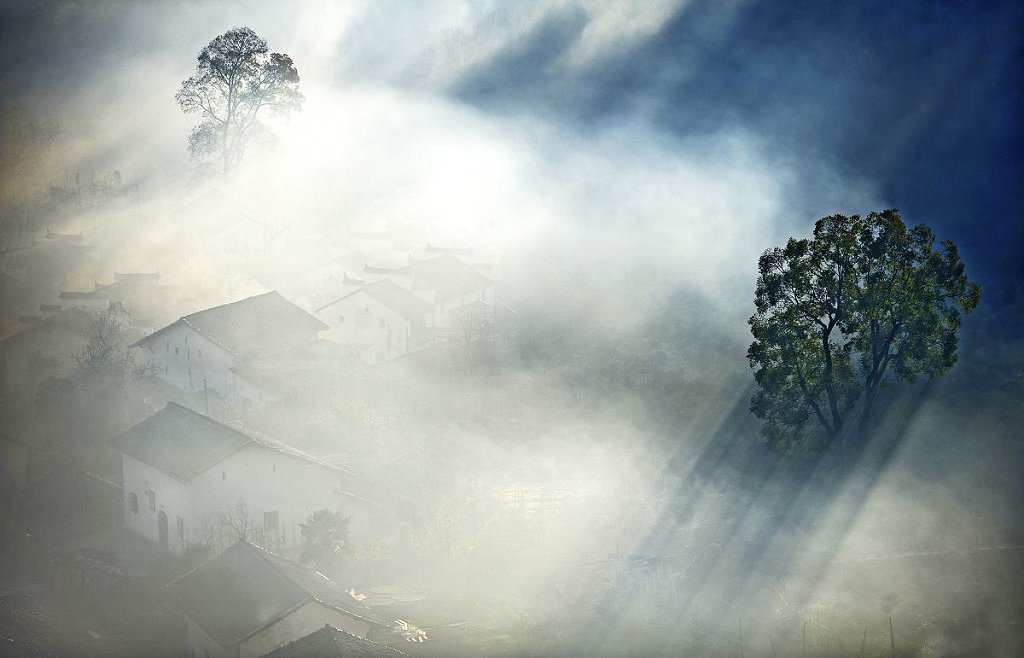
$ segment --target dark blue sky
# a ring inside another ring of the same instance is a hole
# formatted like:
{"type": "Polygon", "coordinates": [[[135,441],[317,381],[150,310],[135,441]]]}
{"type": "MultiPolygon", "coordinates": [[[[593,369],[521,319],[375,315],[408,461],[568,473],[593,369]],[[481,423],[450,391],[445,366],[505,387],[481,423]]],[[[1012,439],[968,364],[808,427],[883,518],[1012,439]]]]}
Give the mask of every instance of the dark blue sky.
{"type": "Polygon", "coordinates": [[[696,0],[655,35],[569,76],[559,61],[585,25],[584,17],[571,11],[551,16],[539,27],[454,84],[450,92],[462,100],[493,112],[553,114],[584,126],[613,122],[628,114],[642,113],[663,129],[680,136],[696,136],[723,129],[743,129],[761,137],[787,161],[827,162],[842,174],[867,181],[878,189],[884,202],[900,208],[908,222],[925,222],[960,245],[973,273],[984,280],[1024,277],[1024,236],[1021,207],[1024,160],[1022,153],[1024,11],[1018,2],[759,2],[740,11],[724,34],[716,28],[721,6],[714,1],[696,0]]]}

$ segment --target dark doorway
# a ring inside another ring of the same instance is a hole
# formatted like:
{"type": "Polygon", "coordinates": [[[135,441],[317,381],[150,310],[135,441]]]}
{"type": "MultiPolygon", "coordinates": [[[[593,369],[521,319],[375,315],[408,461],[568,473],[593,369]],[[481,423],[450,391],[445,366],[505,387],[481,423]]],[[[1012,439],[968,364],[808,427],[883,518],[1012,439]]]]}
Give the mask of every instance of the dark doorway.
{"type": "Polygon", "coordinates": [[[158,514],[159,541],[161,546],[167,549],[169,545],[168,532],[168,521],[166,513],[162,509],[158,514]]]}

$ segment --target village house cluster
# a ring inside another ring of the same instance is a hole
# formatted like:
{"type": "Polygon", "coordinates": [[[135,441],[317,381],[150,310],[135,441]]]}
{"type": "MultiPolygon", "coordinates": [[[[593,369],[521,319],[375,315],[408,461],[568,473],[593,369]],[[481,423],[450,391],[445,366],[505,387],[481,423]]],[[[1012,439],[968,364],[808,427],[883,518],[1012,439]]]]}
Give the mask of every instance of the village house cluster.
{"type": "MultiPolygon", "coordinates": [[[[496,258],[465,247],[398,245],[390,234],[351,231],[338,242],[349,258],[364,258],[361,272],[349,268],[303,297],[301,306],[274,289],[205,308],[188,308],[195,298],[182,287],[165,283],[159,272],[118,272],[105,284],[95,251],[80,234],[48,233],[44,239],[2,254],[0,274],[15,294],[1,319],[5,334],[0,344],[4,390],[23,394],[31,377],[66,376],[74,369],[73,359],[90,341],[98,317],[114,308],[127,311],[123,337],[138,373],[164,386],[161,408],[109,441],[121,459],[122,527],[167,552],[182,552],[200,544],[210,550],[210,560],[170,585],[169,592],[185,613],[189,656],[258,656],[301,640],[357,647],[366,655],[401,655],[365,639],[403,634],[420,641],[426,635],[407,622],[381,618],[341,585],[274,552],[300,547],[303,526],[315,512],[327,510],[345,517],[352,541],[367,540],[394,515],[393,500],[372,490],[340,460],[308,450],[303,433],[270,437],[238,422],[238,411],[255,410],[288,397],[292,382],[317,381],[378,366],[441,345],[468,345],[488,338],[499,314],[512,312],[496,300],[496,258]],[[42,290],[52,299],[31,308],[31,290],[42,290]],[[40,373],[39,358],[49,359],[40,373]]],[[[187,257],[196,263],[228,250],[242,260],[263,248],[272,229],[216,190],[193,199],[167,216],[190,246],[187,257]],[[194,215],[223,217],[216,229],[201,236],[194,215]]],[[[4,435],[3,449],[22,458],[3,461],[17,470],[10,482],[24,475],[27,446],[4,435]]]]}

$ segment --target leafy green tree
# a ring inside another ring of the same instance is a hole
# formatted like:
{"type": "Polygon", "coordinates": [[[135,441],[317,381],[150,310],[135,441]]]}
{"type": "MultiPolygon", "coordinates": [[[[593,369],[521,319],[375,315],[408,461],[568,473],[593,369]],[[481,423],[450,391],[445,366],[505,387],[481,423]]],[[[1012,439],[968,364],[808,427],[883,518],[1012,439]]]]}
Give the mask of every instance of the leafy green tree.
{"type": "Polygon", "coordinates": [[[194,157],[201,160],[208,158],[219,160],[221,172],[228,179],[236,172],[248,147],[268,133],[258,119],[264,107],[281,115],[300,109],[304,98],[298,90],[299,76],[291,58],[286,54],[269,52],[267,42],[248,28],[234,28],[215,38],[199,53],[196,74],[184,81],[175,98],[185,113],[199,113],[203,120],[192,132],[188,145],[194,157]]]}
{"type": "Polygon", "coordinates": [[[908,382],[942,375],[956,363],[961,313],[971,313],[980,300],[980,286],[969,281],[955,244],[945,240],[937,250],[933,230],[922,224],[908,228],[894,208],[864,217],[835,215],[817,221],[812,239],[790,239],[785,247],[769,249],[761,256],[755,298],[756,312],[749,321],[754,339],[747,354],[758,388],[751,402],[751,411],[765,421],[762,432],[770,446],[783,450],[822,446],[848,435],[853,418],[861,438],[867,431],[880,389],[894,379],[908,382]]]}
{"type": "Polygon", "coordinates": [[[305,523],[300,523],[302,546],[300,561],[322,571],[328,571],[336,564],[339,557],[349,549],[349,531],[350,519],[335,511],[325,509],[313,512],[305,523]]]}

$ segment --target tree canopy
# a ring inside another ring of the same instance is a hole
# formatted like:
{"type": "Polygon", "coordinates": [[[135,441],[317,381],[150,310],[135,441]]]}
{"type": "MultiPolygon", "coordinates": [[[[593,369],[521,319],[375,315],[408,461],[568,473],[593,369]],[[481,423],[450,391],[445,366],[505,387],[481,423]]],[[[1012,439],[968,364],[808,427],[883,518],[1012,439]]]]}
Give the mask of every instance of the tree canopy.
{"type": "Polygon", "coordinates": [[[184,112],[200,114],[204,121],[194,128],[189,139],[189,149],[197,159],[219,161],[220,173],[230,178],[237,170],[248,147],[268,133],[257,117],[265,107],[282,115],[301,108],[304,98],[298,90],[299,76],[291,58],[286,54],[269,52],[267,42],[247,27],[234,28],[215,38],[200,51],[195,75],[185,80],[175,97],[184,112]]]}
{"type": "Polygon", "coordinates": [[[937,250],[935,233],[923,223],[908,229],[896,209],[870,213],[867,217],[831,215],[816,222],[812,239],[790,239],[785,247],[769,249],[761,256],[755,298],[756,312],[749,321],[754,339],[747,354],[758,388],[751,401],[751,412],[765,421],[761,432],[772,447],[784,450],[822,447],[850,433],[853,418],[860,437],[867,431],[880,388],[890,380],[912,381],[940,376],[956,363],[961,314],[973,311],[980,299],[980,286],[969,281],[955,243],[943,241],[937,250]]]}
{"type": "Polygon", "coordinates": [[[305,523],[300,523],[302,543],[301,561],[321,571],[329,571],[337,562],[340,554],[348,550],[350,519],[335,511],[325,509],[313,512],[305,523]]]}

